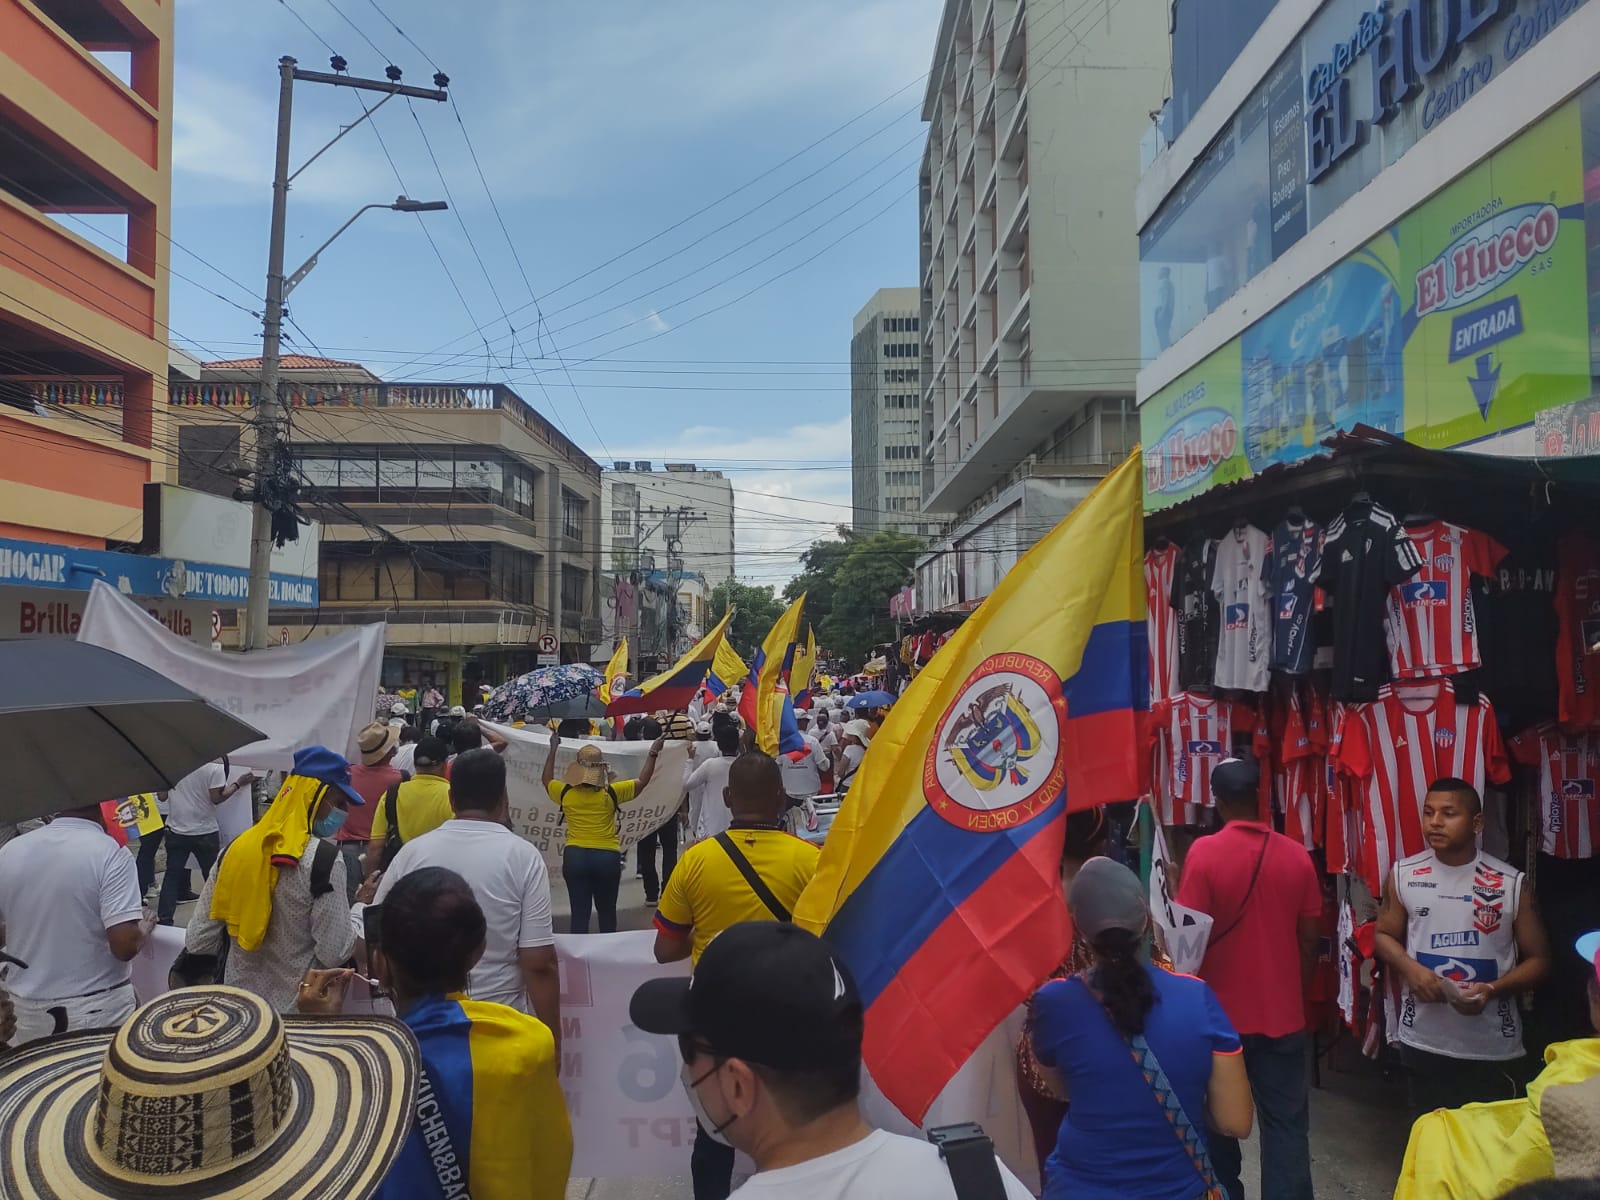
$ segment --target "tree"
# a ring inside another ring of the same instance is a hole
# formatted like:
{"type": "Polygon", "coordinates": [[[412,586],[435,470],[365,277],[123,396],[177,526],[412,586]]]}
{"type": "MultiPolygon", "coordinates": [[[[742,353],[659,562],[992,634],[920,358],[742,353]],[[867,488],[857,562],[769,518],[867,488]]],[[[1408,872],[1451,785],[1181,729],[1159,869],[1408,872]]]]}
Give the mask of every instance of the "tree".
{"type": "Polygon", "coordinates": [[[804,592],[807,598],[803,621],[818,630],[819,642],[821,626],[833,609],[834,576],[850,549],[855,535],[849,527],[840,526],[837,537],[818,541],[801,554],[802,573],[794,577],[783,590],[784,599],[791,602],[804,592]]]}
{"type": "Polygon", "coordinates": [[[915,559],[924,546],[918,537],[886,530],[850,537],[830,576],[829,611],[817,627],[818,639],[831,653],[855,664],[864,660],[873,645],[889,639],[894,634],[894,624],[887,612],[891,597],[913,580],[915,559]]]}
{"type": "Polygon", "coordinates": [[[736,650],[748,661],[784,610],[786,604],[776,596],[772,585],[752,586],[730,579],[716,586],[710,599],[710,612],[718,621],[730,603],[738,609],[729,626],[727,637],[736,650]]]}

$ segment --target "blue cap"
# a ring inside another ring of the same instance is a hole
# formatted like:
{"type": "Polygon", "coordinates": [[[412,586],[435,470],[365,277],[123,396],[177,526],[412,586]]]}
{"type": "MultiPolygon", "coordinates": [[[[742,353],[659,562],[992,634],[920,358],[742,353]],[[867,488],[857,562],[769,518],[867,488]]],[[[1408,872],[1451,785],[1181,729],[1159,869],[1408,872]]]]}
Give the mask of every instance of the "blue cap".
{"type": "Polygon", "coordinates": [[[366,800],[350,785],[350,765],[345,757],[323,746],[313,745],[295,752],[292,774],[315,779],[343,792],[351,804],[364,805],[366,800]]]}
{"type": "Polygon", "coordinates": [[[1580,956],[1587,962],[1593,964],[1597,979],[1600,979],[1600,930],[1586,933],[1578,938],[1575,944],[1575,948],[1580,956]]]}

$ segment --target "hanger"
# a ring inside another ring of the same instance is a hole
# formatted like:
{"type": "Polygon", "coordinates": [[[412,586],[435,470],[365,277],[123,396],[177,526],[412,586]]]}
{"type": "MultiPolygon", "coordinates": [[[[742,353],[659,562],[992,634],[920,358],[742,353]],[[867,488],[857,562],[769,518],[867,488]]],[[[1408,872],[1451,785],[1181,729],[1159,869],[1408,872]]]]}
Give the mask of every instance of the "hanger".
{"type": "Polygon", "coordinates": [[[1240,514],[1235,516],[1232,525],[1232,530],[1236,533],[1244,532],[1249,526],[1249,522],[1246,516],[1240,514]]]}
{"type": "Polygon", "coordinates": [[[1286,518],[1291,525],[1298,526],[1302,525],[1306,523],[1306,515],[1301,505],[1297,504],[1293,504],[1287,509],[1286,518]]]}

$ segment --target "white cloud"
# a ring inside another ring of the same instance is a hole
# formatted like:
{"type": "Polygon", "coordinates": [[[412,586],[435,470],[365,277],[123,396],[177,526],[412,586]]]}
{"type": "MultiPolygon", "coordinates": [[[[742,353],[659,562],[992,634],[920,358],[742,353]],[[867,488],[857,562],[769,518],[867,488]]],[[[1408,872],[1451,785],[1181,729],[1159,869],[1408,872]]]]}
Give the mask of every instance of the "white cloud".
{"type": "Polygon", "coordinates": [[[651,309],[644,319],[647,328],[653,333],[665,333],[674,327],[658,313],[656,309],[651,309]]]}

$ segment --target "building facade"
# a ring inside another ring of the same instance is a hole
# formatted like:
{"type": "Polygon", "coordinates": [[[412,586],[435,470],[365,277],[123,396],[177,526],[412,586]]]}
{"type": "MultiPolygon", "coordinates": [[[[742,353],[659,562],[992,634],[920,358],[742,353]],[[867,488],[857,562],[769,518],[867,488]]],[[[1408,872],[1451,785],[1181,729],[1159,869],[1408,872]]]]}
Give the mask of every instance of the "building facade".
{"type": "Polygon", "coordinates": [[[144,0],[0,0],[0,539],[100,550],[110,541],[140,540],[143,485],[166,478],[168,462],[166,387],[170,209],[173,4],[144,0]],[[123,237],[104,235],[113,221],[126,221],[123,237]]]}
{"type": "MultiPolygon", "coordinates": [[[[302,509],[321,523],[318,607],[312,612],[271,609],[271,627],[294,639],[381,620],[388,626],[383,681],[386,688],[431,683],[472,694],[479,681],[495,684],[533,666],[538,638],[555,634],[563,661],[589,661],[600,638],[600,467],[512,390],[500,384],[383,382],[358,364],[285,356],[280,377],[293,412],[293,453],[302,488],[302,509]]],[[[252,454],[248,428],[241,421],[258,395],[259,359],[205,364],[198,380],[173,381],[172,400],[180,450],[179,482],[202,490],[232,493],[238,466],[252,454]]]]}
{"type": "Polygon", "coordinates": [[[1599,433],[1600,259],[1589,248],[1600,243],[1600,9],[1582,0],[1401,0],[1387,6],[1348,0],[1276,0],[1253,33],[1220,56],[1192,44],[1198,25],[1177,22],[1173,64],[1209,59],[1177,114],[1169,114],[1136,193],[1144,367],[1137,380],[1150,509],[1158,509],[1272,466],[1311,457],[1333,431],[1364,424],[1427,447],[1561,455],[1591,453],[1599,433]]]}
{"type": "Polygon", "coordinates": [[[1158,0],[1085,5],[1064,0],[947,0],[922,110],[929,129],[920,182],[923,509],[946,517],[949,528],[919,564],[917,606],[925,610],[976,602],[1008,563],[1064,516],[1090,481],[1119,461],[1133,443],[1134,388],[1138,365],[1138,249],[1123,220],[1138,174],[1137,142],[1166,94],[1168,6],[1158,0]]]}
{"type": "Polygon", "coordinates": [[[884,528],[922,534],[926,523],[920,512],[922,493],[921,368],[921,297],[917,288],[880,288],[854,318],[851,345],[851,446],[853,527],[864,534],[884,528]]]}

